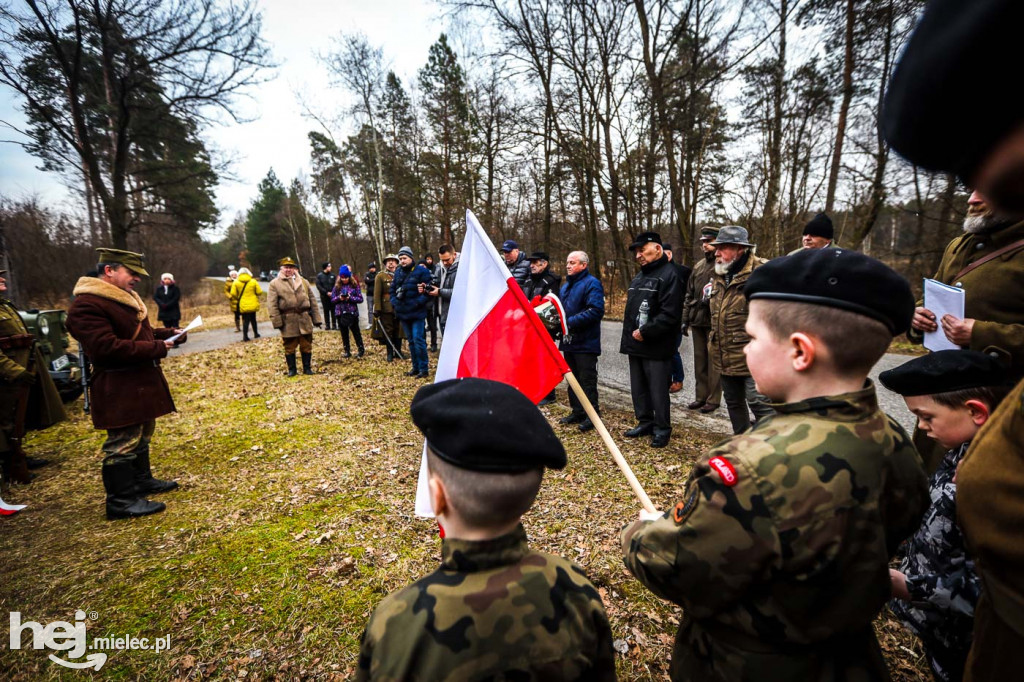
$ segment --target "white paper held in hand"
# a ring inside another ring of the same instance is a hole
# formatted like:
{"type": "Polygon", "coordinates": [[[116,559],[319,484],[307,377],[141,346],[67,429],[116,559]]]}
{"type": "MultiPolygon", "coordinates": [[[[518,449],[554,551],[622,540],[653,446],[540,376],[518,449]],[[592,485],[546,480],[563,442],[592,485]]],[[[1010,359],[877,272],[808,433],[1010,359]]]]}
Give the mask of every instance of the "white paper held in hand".
{"type": "Polygon", "coordinates": [[[930,351],[949,350],[955,350],[961,348],[948,339],[942,329],[941,320],[944,315],[949,314],[959,319],[963,319],[965,306],[965,291],[961,288],[948,285],[933,279],[924,279],[924,307],[931,311],[935,316],[935,321],[938,326],[937,331],[924,333],[924,347],[930,351]]]}
{"type": "Polygon", "coordinates": [[[181,333],[171,337],[167,339],[167,341],[174,342],[178,340],[182,335],[202,325],[203,323],[201,315],[197,315],[197,317],[185,327],[181,333]]]}

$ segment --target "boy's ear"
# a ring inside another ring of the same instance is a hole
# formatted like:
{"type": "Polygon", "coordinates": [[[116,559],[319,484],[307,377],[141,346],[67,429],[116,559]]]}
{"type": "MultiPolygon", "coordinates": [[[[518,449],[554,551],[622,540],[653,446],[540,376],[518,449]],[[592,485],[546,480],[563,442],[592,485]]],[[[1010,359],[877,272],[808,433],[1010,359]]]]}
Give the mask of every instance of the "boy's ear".
{"type": "Polygon", "coordinates": [[[797,332],[790,335],[789,339],[792,346],[792,359],[794,371],[808,371],[814,363],[816,356],[816,345],[814,339],[805,333],[797,332]]]}
{"type": "Polygon", "coordinates": [[[982,400],[972,399],[965,402],[968,413],[974,424],[980,427],[986,423],[990,415],[990,409],[982,400]]]}
{"type": "Polygon", "coordinates": [[[447,510],[448,504],[446,491],[443,482],[436,475],[430,475],[428,479],[428,484],[432,506],[435,517],[441,517],[447,510]]]}

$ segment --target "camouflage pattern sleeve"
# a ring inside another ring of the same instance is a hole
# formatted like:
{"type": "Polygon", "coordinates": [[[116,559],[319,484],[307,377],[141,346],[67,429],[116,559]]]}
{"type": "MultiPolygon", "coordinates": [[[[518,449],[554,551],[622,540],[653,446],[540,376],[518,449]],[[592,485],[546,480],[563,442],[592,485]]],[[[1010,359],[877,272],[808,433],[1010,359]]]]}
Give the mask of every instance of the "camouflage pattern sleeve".
{"type": "Polygon", "coordinates": [[[959,567],[951,573],[932,573],[906,577],[906,585],[912,602],[926,602],[936,609],[948,612],[957,613],[967,617],[973,617],[976,604],[981,594],[981,580],[976,571],[972,560],[958,561],[959,567]]]}
{"type": "Polygon", "coordinates": [[[920,525],[923,515],[930,505],[929,482],[920,455],[914,446],[911,438],[895,420],[886,415],[893,438],[893,453],[890,458],[891,464],[890,474],[883,494],[880,499],[880,510],[886,526],[886,548],[890,557],[894,556],[903,540],[911,536],[920,525]]]}
{"type": "Polygon", "coordinates": [[[733,469],[731,485],[706,461],[696,465],[682,501],[657,521],[638,522],[625,530],[622,536],[625,563],[631,572],[656,594],[685,607],[691,616],[701,618],[713,614],[740,600],[754,581],[766,577],[780,550],[780,542],[771,513],[754,476],[745,470],[739,459],[722,452],[712,451],[709,461],[725,461],[733,469]]]}

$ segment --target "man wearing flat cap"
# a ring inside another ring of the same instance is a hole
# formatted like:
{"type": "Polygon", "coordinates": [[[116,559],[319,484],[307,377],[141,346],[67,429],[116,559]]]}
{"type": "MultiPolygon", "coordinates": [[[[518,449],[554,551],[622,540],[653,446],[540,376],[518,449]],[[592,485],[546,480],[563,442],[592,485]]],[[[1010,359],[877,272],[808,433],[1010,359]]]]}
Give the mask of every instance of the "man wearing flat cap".
{"type": "Polygon", "coordinates": [[[725,401],[734,435],[743,432],[750,426],[750,410],[757,421],[773,413],[763,396],[756,391],[755,384],[747,365],[744,348],[750,339],[745,327],[748,315],[748,305],[743,290],[752,273],[766,262],[756,256],[746,229],[738,226],[725,226],[720,229],[712,245],[716,247],[714,272],[709,297],[711,324],[709,346],[712,364],[720,379],[725,401]]]}
{"type": "Polygon", "coordinates": [[[155,430],[156,419],[176,409],[160,364],[170,348],[185,341],[184,336],[172,341],[183,330],[174,328],[153,329],[149,324],[147,308],[135,289],[141,278],[148,275],[141,254],[102,247],[98,252],[97,277],[81,277],[73,290],[75,298],[68,312],[66,326],[93,363],[93,374],[90,382],[91,416],[95,428],[108,431],[103,447],[103,481],[106,491],[106,515],[109,520],[153,514],[165,510],[164,503],[147,500],[145,495],[166,492],[178,487],[177,482],[153,478],[150,462],[150,443],[155,430]]]}
{"type": "MultiPolygon", "coordinates": [[[[1024,112],[1018,88],[1007,86],[1007,73],[1017,73],[1022,65],[1019,43],[1020,28],[1024,23],[1024,4],[1017,0],[933,0],[928,6],[896,68],[887,92],[883,121],[886,138],[896,151],[921,168],[957,174],[966,184],[981,193],[997,212],[1024,215],[1024,112]],[[997,105],[979,106],[975,98],[962,96],[965,82],[976,92],[1003,93],[997,105]]],[[[1024,668],[1024,528],[1020,503],[1024,496],[1024,383],[1022,379],[972,442],[958,473],[957,516],[986,588],[976,608],[972,648],[966,666],[964,680],[1006,680],[1024,668]]]]}
{"type": "Polygon", "coordinates": [[[530,549],[520,517],[530,509],[538,493],[545,468],[560,469],[566,465],[566,452],[543,415],[522,393],[507,384],[476,378],[447,380],[419,389],[410,409],[413,422],[426,438],[431,505],[444,531],[441,567],[383,600],[374,611],[362,637],[356,680],[434,680],[461,679],[471,670],[473,679],[532,680],[615,680],[615,666],[610,627],[600,595],[579,567],[562,558],[530,549]],[[494,434],[516,433],[514,438],[494,438],[494,434]]]}
{"type": "Polygon", "coordinates": [[[29,332],[13,303],[6,298],[8,272],[0,269],[0,457],[7,477],[17,482],[28,483],[31,479],[28,469],[45,465],[49,462],[43,458],[26,457],[20,441],[26,430],[39,430],[67,419],[60,395],[50,375],[34,335],[29,332]]]}
{"type": "Polygon", "coordinates": [[[638,234],[630,246],[640,270],[630,284],[627,296],[620,347],[620,353],[628,355],[629,361],[631,394],[637,425],[624,433],[625,437],[634,438],[651,435],[651,447],[661,448],[668,444],[671,432],[669,389],[671,374],[671,361],[681,324],[683,290],[677,270],[665,255],[660,234],[653,232],[638,234]]]}
{"type": "Polygon", "coordinates": [[[297,376],[296,349],[301,352],[303,375],[313,375],[311,364],[314,327],[322,327],[322,318],[315,299],[314,287],[299,274],[295,261],[288,256],[279,261],[279,274],[269,285],[267,299],[271,322],[273,327],[280,330],[285,354],[288,377],[297,376]]]}
{"type": "Polygon", "coordinates": [[[714,411],[719,407],[721,399],[721,383],[719,375],[712,362],[708,342],[711,326],[710,302],[711,280],[714,274],[716,247],[712,244],[719,232],[719,228],[711,226],[701,227],[699,240],[704,257],[696,263],[687,283],[683,311],[684,334],[691,334],[694,360],[695,390],[694,400],[687,405],[687,409],[696,410],[706,414],[714,411]]]}

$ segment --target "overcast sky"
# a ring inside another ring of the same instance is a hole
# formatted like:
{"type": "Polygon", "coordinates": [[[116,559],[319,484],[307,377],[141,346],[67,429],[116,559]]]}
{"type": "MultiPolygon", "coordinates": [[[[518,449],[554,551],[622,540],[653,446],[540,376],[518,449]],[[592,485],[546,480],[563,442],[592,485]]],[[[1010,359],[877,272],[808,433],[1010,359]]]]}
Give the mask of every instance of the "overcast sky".
{"type": "MultiPolygon", "coordinates": [[[[357,30],[367,35],[371,44],[383,47],[386,60],[407,86],[427,59],[428,49],[445,27],[439,7],[430,0],[259,0],[263,16],[263,35],[271,47],[274,61],[280,65],[273,80],[250,92],[253,99],[239,109],[252,122],[221,126],[206,131],[205,138],[210,147],[236,160],[231,169],[235,180],[223,179],[216,190],[222,229],[241,211],[245,211],[253,200],[257,184],[272,166],[283,183],[298,175],[308,175],[310,152],[306,134],[318,124],[303,116],[302,102],[329,118],[345,105],[314,54],[330,49],[334,37],[357,30]]],[[[0,196],[17,199],[37,194],[48,206],[59,208],[67,206],[67,194],[60,177],[36,170],[37,160],[12,143],[0,144],[0,196]]],[[[21,123],[20,104],[9,90],[0,90],[0,120],[21,123]]],[[[9,140],[16,137],[9,129],[0,134],[0,139],[9,140]]]]}

